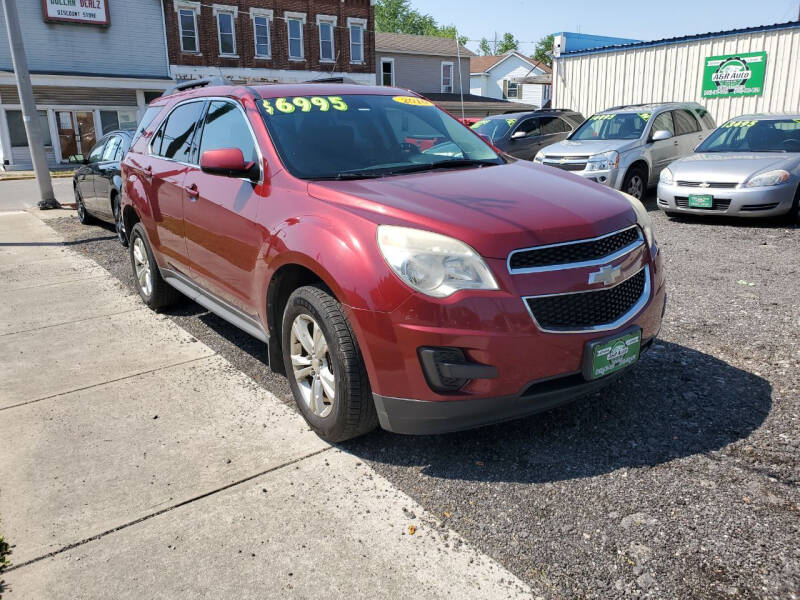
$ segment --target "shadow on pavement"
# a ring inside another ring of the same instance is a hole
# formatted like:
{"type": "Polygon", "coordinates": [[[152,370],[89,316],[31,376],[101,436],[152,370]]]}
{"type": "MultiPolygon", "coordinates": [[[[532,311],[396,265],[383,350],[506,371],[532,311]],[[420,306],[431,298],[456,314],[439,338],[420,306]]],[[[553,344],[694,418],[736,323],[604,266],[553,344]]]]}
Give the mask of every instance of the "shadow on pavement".
{"type": "Polygon", "coordinates": [[[681,457],[717,450],[748,435],[764,421],[771,408],[771,387],[767,381],[706,354],[680,345],[659,341],[634,369],[602,391],[555,410],[519,420],[465,432],[428,437],[395,435],[382,431],[342,444],[342,448],[364,459],[392,465],[421,468],[423,474],[435,478],[532,483],[551,482],[596,476],[622,468],[653,466],[681,457]]]}

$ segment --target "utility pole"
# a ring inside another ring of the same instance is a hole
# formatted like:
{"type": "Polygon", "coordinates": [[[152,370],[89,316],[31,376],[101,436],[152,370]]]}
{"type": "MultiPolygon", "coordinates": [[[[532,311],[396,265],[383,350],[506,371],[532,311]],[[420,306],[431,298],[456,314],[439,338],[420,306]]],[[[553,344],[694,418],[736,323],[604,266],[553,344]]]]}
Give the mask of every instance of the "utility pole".
{"type": "Polygon", "coordinates": [[[23,119],[35,174],[39,189],[40,199],[38,205],[41,210],[61,208],[54,195],[48,166],[46,160],[39,116],[37,111],[20,28],[20,23],[15,0],[2,0],[11,54],[22,110],[23,119]]]}

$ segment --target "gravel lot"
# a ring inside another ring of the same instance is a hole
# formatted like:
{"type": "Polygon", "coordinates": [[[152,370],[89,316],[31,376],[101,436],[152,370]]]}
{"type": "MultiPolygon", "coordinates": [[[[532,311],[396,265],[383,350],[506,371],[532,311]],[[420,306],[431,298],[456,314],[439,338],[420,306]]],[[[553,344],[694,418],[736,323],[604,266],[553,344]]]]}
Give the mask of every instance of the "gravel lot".
{"type": "MultiPolygon", "coordinates": [[[[648,202],[668,268],[669,302],[660,340],[638,365],[610,388],[568,406],[527,419],[464,433],[429,437],[407,437],[378,432],[341,446],[364,460],[434,514],[443,515],[451,528],[525,580],[545,598],[643,597],[648,598],[800,598],[800,229],[779,221],[670,220],[654,209],[652,197],[648,202]]],[[[263,345],[189,301],[168,313],[172,319],[286,402],[293,403],[286,381],[267,370],[263,345]]],[[[68,240],[72,248],[92,258],[133,289],[128,255],[116,242],[111,228],[81,226],[74,215],[48,222],[68,240]]]]}

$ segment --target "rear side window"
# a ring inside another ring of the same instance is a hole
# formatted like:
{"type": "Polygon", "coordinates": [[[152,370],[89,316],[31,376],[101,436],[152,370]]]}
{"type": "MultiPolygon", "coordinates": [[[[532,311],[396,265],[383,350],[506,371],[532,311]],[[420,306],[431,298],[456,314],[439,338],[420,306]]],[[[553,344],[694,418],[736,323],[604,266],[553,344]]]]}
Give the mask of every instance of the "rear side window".
{"type": "Polygon", "coordinates": [[[136,142],[143,132],[152,122],[155,117],[160,113],[164,106],[154,106],[147,108],[141,120],[138,125],[131,142],[131,146],[136,142]]]}
{"type": "Polygon", "coordinates": [[[152,150],[153,154],[169,159],[181,162],[189,162],[191,145],[203,105],[202,100],[181,105],[173,110],[155,135],[152,142],[152,150]]]}
{"type": "Polygon", "coordinates": [[[542,135],[548,135],[562,133],[569,130],[561,119],[556,117],[544,117],[540,120],[542,121],[541,132],[542,135]]]}
{"type": "Polygon", "coordinates": [[[687,110],[681,109],[673,111],[673,115],[676,129],[676,133],[678,136],[693,133],[701,130],[696,118],[687,110]]]}
{"type": "Polygon", "coordinates": [[[716,125],[715,121],[711,115],[706,109],[701,107],[696,109],[695,110],[702,122],[706,129],[715,129],[716,125]]]}
{"type": "Polygon", "coordinates": [[[675,134],[675,129],[673,124],[672,111],[668,111],[657,116],[654,121],[651,132],[654,133],[661,130],[665,130],[674,136],[675,134]]]}
{"type": "Polygon", "coordinates": [[[200,155],[207,150],[227,148],[240,148],[245,161],[257,162],[258,158],[254,140],[252,134],[243,114],[233,103],[224,101],[212,101],[206,115],[200,146],[200,155]]]}

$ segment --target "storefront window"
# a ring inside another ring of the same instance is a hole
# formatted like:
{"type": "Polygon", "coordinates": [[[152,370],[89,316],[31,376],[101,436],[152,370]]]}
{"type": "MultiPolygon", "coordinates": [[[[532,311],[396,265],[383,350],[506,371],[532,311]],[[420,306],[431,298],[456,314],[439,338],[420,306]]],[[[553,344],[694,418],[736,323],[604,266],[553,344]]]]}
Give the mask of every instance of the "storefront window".
{"type": "MultiPolygon", "coordinates": [[[[28,142],[21,111],[13,110],[6,111],[11,144],[12,147],[28,147],[28,142]]],[[[52,146],[52,142],[51,138],[47,111],[39,111],[40,124],[45,146],[52,146]]]]}
{"type": "Polygon", "coordinates": [[[103,136],[111,131],[119,129],[135,129],[137,124],[136,110],[131,110],[127,111],[100,111],[103,136]]]}

